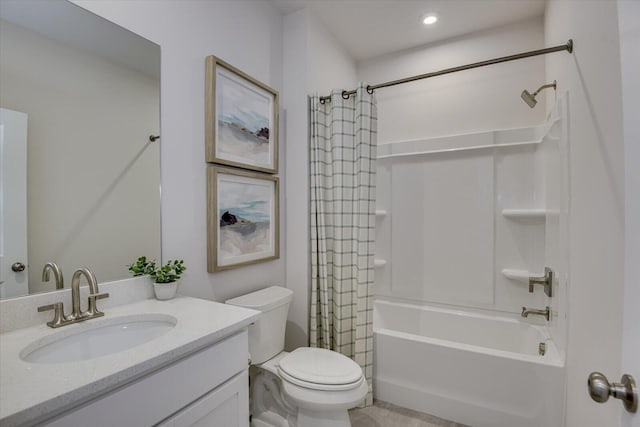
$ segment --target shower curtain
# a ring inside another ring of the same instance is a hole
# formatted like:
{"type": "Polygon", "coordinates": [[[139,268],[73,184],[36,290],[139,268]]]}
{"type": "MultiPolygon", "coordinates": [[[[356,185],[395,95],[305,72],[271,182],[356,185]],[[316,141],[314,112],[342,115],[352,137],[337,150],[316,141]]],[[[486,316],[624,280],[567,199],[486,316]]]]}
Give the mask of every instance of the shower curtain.
{"type": "Polygon", "coordinates": [[[363,369],[369,388],[364,406],[372,405],[373,341],[372,323],[374,291],[375,205],[377,109],[374,95],[368,93],[365,84],[360,83],[356,94],[344,99],[340,91],[333,91],[330,102],[322,103],[317,95],[312,98],[311,139],[311,242],[312,276],[310,319],[310,345],[337,351],[355,360],[363,369]]]}

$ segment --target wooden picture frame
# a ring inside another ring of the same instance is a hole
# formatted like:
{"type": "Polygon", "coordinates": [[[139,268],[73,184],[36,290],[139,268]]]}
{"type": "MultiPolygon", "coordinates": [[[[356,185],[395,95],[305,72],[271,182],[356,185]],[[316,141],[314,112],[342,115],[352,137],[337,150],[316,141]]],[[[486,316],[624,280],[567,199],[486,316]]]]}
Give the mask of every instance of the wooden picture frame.
{"type": "Polygon", "coordinates": [[[278,173],[278,143],[279,97],[278,92],[215,56],[207,56],[206,61],[205,131],[206,147],[206,162],[215,163],[274,174],[278,173]]]}
{"type": "Polygon", "coordinates": [[[208,241],[208,273],[216,272],[272,260],[279,259],[279,177],[252,172],[214,166],[209,166],[207,170],[207,202],[208,210],[207,219],[208,241]]]}

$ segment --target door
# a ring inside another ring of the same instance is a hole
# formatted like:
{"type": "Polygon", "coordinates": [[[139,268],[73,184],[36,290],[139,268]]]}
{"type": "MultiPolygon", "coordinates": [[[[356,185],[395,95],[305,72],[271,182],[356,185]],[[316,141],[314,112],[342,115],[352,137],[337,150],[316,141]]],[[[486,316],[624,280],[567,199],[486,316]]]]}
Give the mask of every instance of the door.
{"type": "Polygon", "coordinates": [[[640,413],[632,414],[625,411],[621,401],[613,398],[602,404],[592,401],[588,396],[587,381],[590,372],[599,371],[606,375],[610,382],[620,382],[623,374],[629,374],[640,381],[640,269],[640,208],[640,188],[639,183],[640,149],[640,68],[638,62],[640,11],[638,1],[619,0],[590,2],[547,2],[561,9],[550,9],[569,27],[566,31],[575,36],[576,48],[564,67],[556,67],[554,73],[565,71],[575,104],[570,110],[573,120],[571,128],[572,169],[574,179],[570,188],[582,190],[577,204],[576,191],[572,191],[572,229],[581,231],[571,235],[571,249],[570,306],[567,366],[566,427],[640,427],[640,413]]]}
{"type": "Polygon", "coordinates": [[[27,226],[27,114],[11,110],[0,108],[0,298],[23,295],[28,294],[27,226]]]}
{"type": "MultiPolygon", "coordinates": [[[[637,51],[640,44],[640,2],[624,0],[618,1],[623,105],[623,119],[625,148],[625,279],[622,362],[622,372],[633,375],[636,381],[640,383],[640,209],[640,124],[638,120],[640,113],[640,58],[637,51]]],[[[640,427],[640,413],[633,414],[623,411],[621,427],[640,427]]]]}

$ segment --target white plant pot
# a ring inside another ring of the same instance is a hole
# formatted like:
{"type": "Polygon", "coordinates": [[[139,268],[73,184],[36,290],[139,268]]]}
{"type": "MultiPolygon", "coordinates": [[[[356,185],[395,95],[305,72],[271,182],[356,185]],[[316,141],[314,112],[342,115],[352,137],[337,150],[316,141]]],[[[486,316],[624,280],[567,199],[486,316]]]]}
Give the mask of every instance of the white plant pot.
{"type": "Polygon", "coordinates": [[[168,300],[174,298],[176,294],[178,286],[178,281],[167,283],[153,283],[155,295],[158,300],[168,300]]]}

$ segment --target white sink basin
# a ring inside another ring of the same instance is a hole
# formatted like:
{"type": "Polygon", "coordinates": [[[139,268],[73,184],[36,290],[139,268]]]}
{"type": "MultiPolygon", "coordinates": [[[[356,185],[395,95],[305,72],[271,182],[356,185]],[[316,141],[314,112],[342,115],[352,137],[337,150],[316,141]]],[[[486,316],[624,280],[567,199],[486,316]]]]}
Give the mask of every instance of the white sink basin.
{"type": "Polygon", "coordinates": [[[91,359],[127,350],[148,342],[170,331],[177,323],[177,319],[173,316],[162,314],[143,314],[89,320],[82,323],[62,327],[59,331],[31,343],[20,352],[20,358],[26,362],[39,363],[64,363],[91,359]]]}

